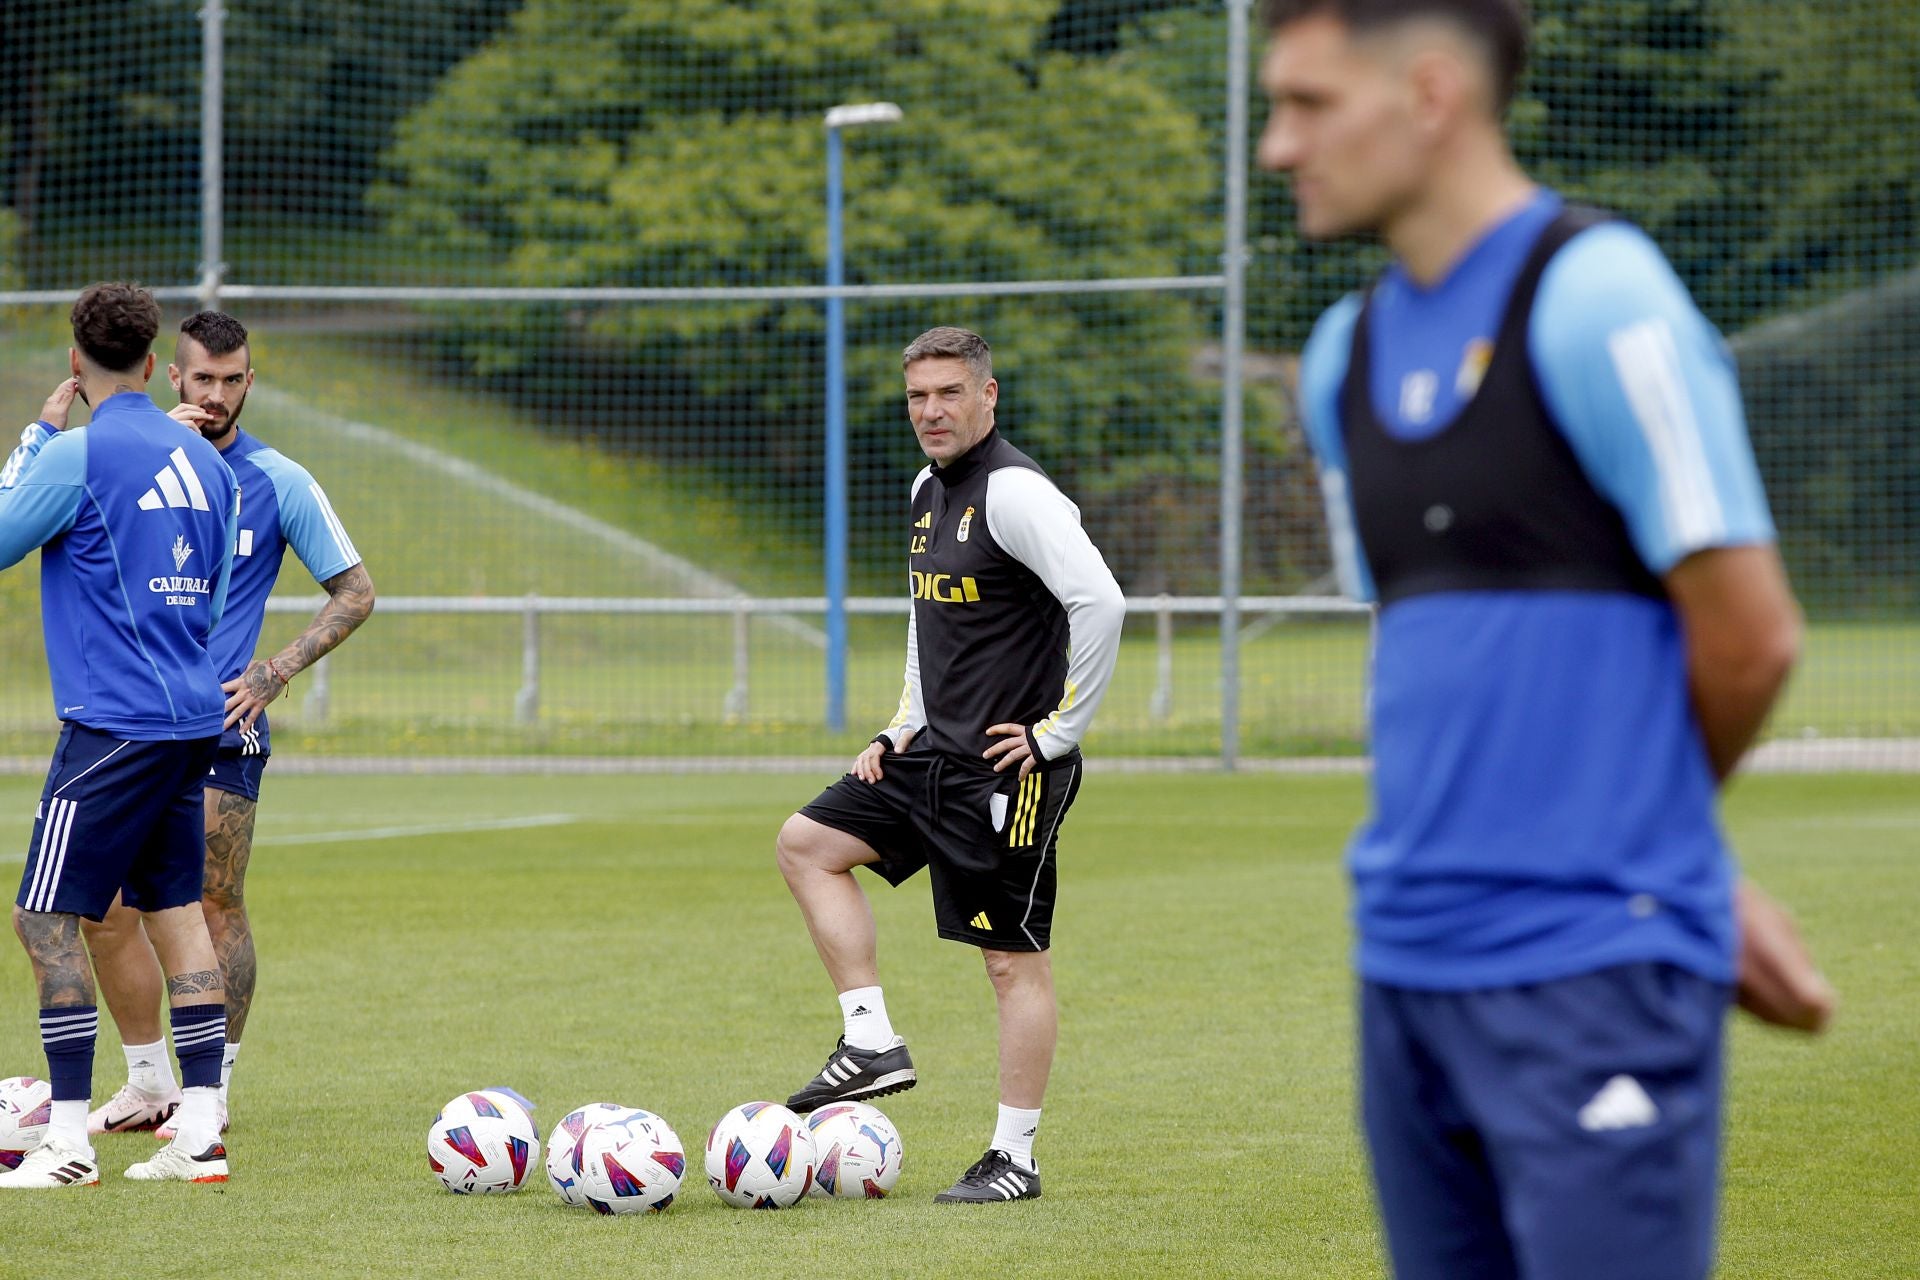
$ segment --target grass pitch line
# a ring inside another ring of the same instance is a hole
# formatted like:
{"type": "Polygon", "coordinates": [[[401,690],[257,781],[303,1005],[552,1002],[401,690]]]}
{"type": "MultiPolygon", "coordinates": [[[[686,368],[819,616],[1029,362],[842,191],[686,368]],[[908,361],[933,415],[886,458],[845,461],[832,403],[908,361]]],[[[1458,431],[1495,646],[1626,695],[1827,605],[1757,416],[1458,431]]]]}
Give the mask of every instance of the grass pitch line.
{"type": "Polygon", "coordinates": [[[290,845],[407,838],[411,837],[571,825],[582,819],[573,814],[546,814],[507,818],[474,820],[459,822],[405,825],[295,834],[257,839],[255,845],[290,845]]]}
{"type": "MultiPolygon", "coordinates": [[[[422,466],[592,538],[638,560],[676,582],[696,596],[727,599],[746,594],[739,585],[626,530],[570,506],[553,497],[522,487],[468,460],[396,434],[371,423],[349,419],[320,410],[277,388],[259,385],[250,393],[279,410],[295,413],[351,440],[398,454],[422,466]]],[[[822,649],[826,645],[822,629],[791,615],[765,615],[773,625],[822,649]]]]}

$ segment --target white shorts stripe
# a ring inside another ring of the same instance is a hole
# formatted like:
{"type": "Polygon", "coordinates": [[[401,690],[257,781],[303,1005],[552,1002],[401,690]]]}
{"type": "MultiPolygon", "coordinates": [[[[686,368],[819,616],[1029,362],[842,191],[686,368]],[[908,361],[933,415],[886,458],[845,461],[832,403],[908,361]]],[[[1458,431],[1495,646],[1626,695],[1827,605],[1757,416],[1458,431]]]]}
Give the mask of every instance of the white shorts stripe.
{"type": "Polygon", "coordinates": [[[60,868],[63,861],[67,835],[75,808],[74,802],[55,799],[51,802],[42,826],[42,838],[35,870],[24,907],[27,911],[46,911],[50,909],[57,886],[60,868]]]}
{"type": "Polygon", "coordinates": [[[77,802],[64,801],[65,811],[63,815],[55,849],[55,859],[50,877],[44,893],[44,904],[40,909],[44,911],[52,911],[70,844],[71,832],[77,816],[77,802]]]}

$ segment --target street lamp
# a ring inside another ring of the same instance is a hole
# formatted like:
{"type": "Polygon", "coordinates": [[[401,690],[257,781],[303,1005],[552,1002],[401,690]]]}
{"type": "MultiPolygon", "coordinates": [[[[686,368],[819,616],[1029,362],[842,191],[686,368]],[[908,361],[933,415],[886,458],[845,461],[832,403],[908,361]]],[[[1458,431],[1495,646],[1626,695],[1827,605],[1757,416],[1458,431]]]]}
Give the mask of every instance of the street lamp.
{"type": "MultiPolygon", "coordinates": [[[[835,734],[845,729],[847,634],[846,608],[848,543],[847,431],[845,373],[845,307],[843,298],[833,293],[826,298],[826,329],[825,577],[827,656],[827,729],[835,734]]],[[[903,118],[901,107],[889,102],[835,105],[824,116],[827,150],[827,237],[826,284],[831,290],[844,286],[844,258],[842,240],[843,195],[841,129],[896,122],[903,118]]]]}

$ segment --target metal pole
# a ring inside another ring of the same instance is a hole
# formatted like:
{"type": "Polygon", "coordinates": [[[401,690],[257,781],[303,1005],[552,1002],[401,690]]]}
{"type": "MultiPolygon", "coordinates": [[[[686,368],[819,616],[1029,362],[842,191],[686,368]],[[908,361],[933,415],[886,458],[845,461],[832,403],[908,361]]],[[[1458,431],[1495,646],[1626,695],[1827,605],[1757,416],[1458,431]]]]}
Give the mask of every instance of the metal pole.
{"type": "Polygon", "coordinates": [[[1243,378],[1245,319],[1250,0],[1227,0],[1228,17],[1224,275],[1220,524],[1221,664],[1221,765],[1229,772],[1237,767],[1240,743],[1239,710],[1240,687],[1239,618],[1240,611],[1243,462],[1243,378]]]}
{"type": "Polygon", "coordinates": [[[1163,593],[1156,600],[1156,685],[1150,701],[1150,715],[1154,721],[1163,723],[1169,719],[1173,702],[1174,661],[1173,646],[1173,620],[1168,597],[1163,593]]]}
{"type": "Polygon", "coordinates": [[[749,710],[750,688],[750,639],[751,619],[746,596],[737,597],[732,625],[733,661],[733,683],[724,701],[723,708],[724,723],[735,724],[745,719],[749,710]]]}
{"type": "MultiPolygon", "coordinates": [[[[847,623],[846,619],[848,498],[847,489],[847,436],[845,370],[845,302],[836,295],[826,299],[826,382],[825,535],[826,725],[829,732],[838,733],[845,729],[847,623]]],[[[840,129],[830,126],[826,130],[827,158],[827,242],[826,283],[830,288],[845,284],[842,233],[842,165],[840,129]]]]}
{"type": "Polygon", "coordinates": [[[201,111],[201,254],[198,300],[203,309],[217,308],[225,269],[223,237],[223,24],[226,13],[219,0],[209,0],[199,13],[203,28],[201,111]]]}
{"type": "Polygon", "coordinates": [[[305,717],[314,725],[324,724],[328,719],[330,712],[330,655],[320,657],[310,670],[311,678],[302,706],[305,717]]]}
{"type": "Polygon", "coordinates": [[[539,719],[541,662],[540,653],[540,604],[538,594],[528,593],[523,606],[523,642],[522,683],[515,700],[515,719],[517,724],[532,727],[539,719]]]}

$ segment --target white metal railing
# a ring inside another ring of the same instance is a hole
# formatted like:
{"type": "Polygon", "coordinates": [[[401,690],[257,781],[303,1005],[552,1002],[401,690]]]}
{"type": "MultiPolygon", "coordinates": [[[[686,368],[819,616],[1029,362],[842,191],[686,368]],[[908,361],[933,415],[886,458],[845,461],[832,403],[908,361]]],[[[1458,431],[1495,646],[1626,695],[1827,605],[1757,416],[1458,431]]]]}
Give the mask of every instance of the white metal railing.
{"type": "MultiPolygon", "coordinates": [[[[523,596],[382,596],[377,607],[381,615],[503,615],[520,617],[522,637],[521,685],[515,696],[515,722],[529,726],[540,719],[542,616],[724,616],[732,618],[732,683],[723,700],[722,715],[731,722],[746,716],[750,707],[751,619],[757,615],[825,614],[826,597],[554,597],[531,594],[523,596]]],[[[1155,617],[1156,683],[1149,701],[1149,714],[1157,723],[1171,716],[1174,683],[1173,624],[1175,616],[1227,616],[1227,602],[1222,596],[1127,596],[1128,615],[1155,617]]],[[[1238,598],[1237,617],[1255,620],[1253,626],[1278,617],[1368,616],[1372,606],[1334,596],[1270,596],[1238,598]]],[[[329,656],[315,664],[302,706],[309,720],[322,723],[330,712],[329,656]]],[[[845,602],[849,615],[904,615],[910,603],[905,597],[851,597],[845,602]]],[[[267,602],[268,613],[313,614],[325,598],[277,596],[267,602]]]]}

